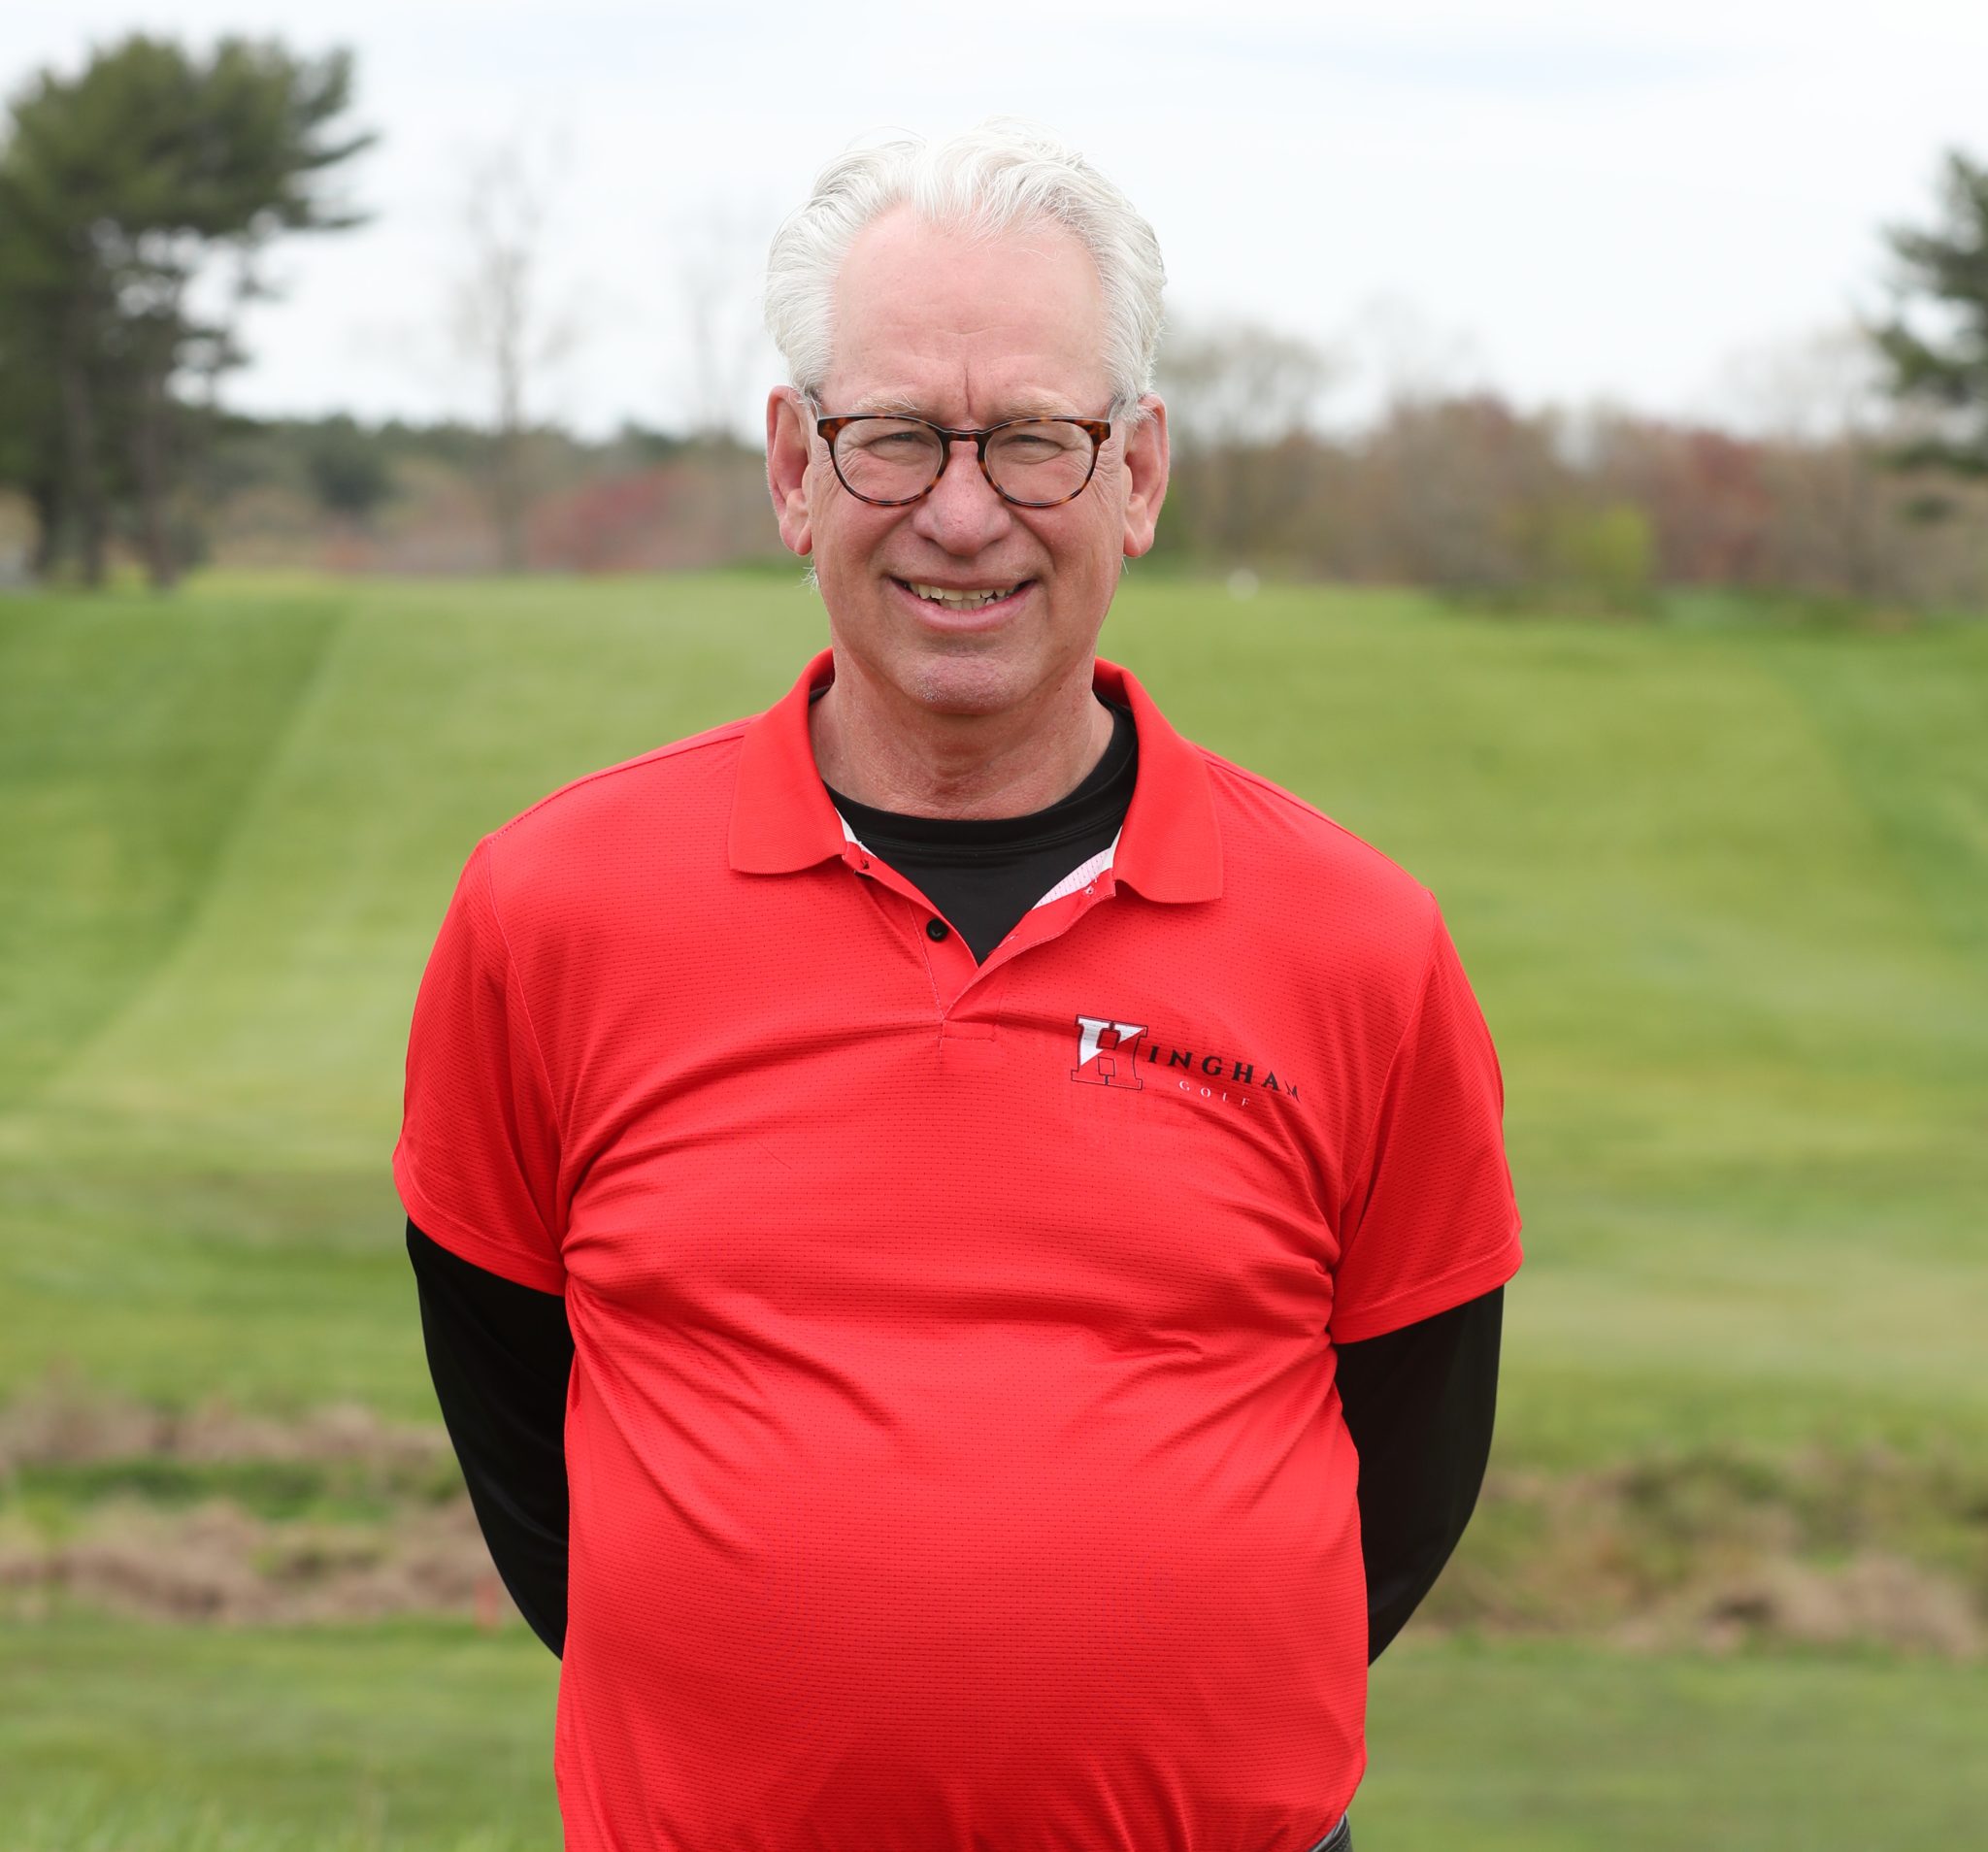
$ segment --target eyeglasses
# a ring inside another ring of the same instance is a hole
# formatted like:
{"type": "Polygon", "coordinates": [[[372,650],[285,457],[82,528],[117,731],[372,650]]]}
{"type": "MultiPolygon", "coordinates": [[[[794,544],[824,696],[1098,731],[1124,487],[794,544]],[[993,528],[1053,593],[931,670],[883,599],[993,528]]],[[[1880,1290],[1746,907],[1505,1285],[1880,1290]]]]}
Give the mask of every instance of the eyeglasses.
{"type": "Polygon", "coordinates": [[[817,416],[814,429],[828,444],[837,478],[849,493],[876,507],[901,507],[919,501],[935,487],[950,460],[954,442],[973,441],[981,473],[997,495],[1014,506],[1039,509],[1059,506],[1081,494],[1094,473],[1100,448],[1112,431],[1110,421],[1057,416],[1010,419],[983,429],[951,429],[921,418],[879,414],[817,416]]]}

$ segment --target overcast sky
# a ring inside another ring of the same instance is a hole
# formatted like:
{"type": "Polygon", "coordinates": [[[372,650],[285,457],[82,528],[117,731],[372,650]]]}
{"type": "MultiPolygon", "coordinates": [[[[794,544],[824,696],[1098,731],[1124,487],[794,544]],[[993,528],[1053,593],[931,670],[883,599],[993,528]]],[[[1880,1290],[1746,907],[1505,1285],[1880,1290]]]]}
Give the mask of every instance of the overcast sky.
{"type": "Polygon", "coordinates": [[[357,54],[358,119],[382,137],[345,184],[375,216],[364,230],[286,245],[272,266],[284,290],[246,324],[253,361],[227,388],[245,410],[422,414],[477,411],[480,388],[447,335],[447,278],[461,263],[461,194],[480,157],[521,135],[555,180],[547,287],[576,337],[541,384],[535,411],[602,430],[621,419],[680,423],[697,386],[686,353],[686,274],[728,264],[726,363],[745,428],[777,365],[755,326],[756,268],[772,229],[824,161],[860,133],[893,125],[935,134],[1000,111],[1036,115],[1078,143],[1154,222],[1169,265],[1171,316],[1248,315],[1310,337],[1352,363],[1340,404],[1352,407],[1384,371],[1496,386],[1526,404],[1608,400],[1661,413],[1735,413],[1774,353],[1878,302],[1884,223],[1928,217],[1940,151],[1957,145],[1988,157],[1988,3],[1971,0],[1820,6],[1781,0],[1540,0],[1516,7],[1432,0],[1290,5],[1255,0],[904,5],[485,0],[0,0],[0,77],[10,93],[38,65],[77,66],[90,46],[141,28],[203,44],[223,31],[274,33],[304,52],[348,46],[357,54]]]}

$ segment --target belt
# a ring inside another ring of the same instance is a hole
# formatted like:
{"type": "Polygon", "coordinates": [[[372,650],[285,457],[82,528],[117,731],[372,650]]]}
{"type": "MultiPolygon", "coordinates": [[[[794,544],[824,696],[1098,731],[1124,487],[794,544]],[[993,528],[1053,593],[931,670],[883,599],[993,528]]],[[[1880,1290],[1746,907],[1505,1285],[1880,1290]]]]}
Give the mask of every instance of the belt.
{"type": "Polygon", "coordinates": [[[1350,1829],[1349,1816],[1342,1815],[1338,1824],[1325,1835],[1316,1841],[1306,1852],[1350,1852],[1353,1844],[1350,1829]]]}

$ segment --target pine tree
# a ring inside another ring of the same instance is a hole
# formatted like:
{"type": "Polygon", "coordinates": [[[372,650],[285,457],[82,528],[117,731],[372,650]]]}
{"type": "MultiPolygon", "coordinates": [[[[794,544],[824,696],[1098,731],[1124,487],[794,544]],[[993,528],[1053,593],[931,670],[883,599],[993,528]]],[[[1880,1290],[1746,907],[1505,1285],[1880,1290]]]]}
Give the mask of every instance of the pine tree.
{"type": "Polygon", "coordinates": [[[1889,367],[1891,391],[1904,403],[1931,413],[1929,431],[1910,446],[1907,460],[1938,463],[1972,474],[1988,474],[1988,170],[1950,150],[1941,178],[1937,221],[1928,228],[1893,227],[1885,234],[1898,267],[1891,313],[1872,332],[1889,367]]]}
{"type": "Polygon", "coordinates": [[[231,314],[265,289],[256,259],[282,233],[338,229],[360,221],[322,190],[325,174],[371,143],[371,135],[336,132],[351,97],[348,54],[298,59],[274,43],[226,38],[203,60],[172,41],[138,34],[97,53],[75,78],[43,71],[15,97],[0,163],[0,407],[20,418],[12,446],[0,448],[0,471],[27,490],[45,520],[44,555],[67,545],[90,583],[102,578],[112,504],[127,497],[136,504],[139,543],[154,584],[170,584],[181,566],[170,514],[196,428],[179,389],[241,362],[231,314]],[[194,313],[195,282],[215,264],[228,265],[231,285],[220,313],[194,313]]]}

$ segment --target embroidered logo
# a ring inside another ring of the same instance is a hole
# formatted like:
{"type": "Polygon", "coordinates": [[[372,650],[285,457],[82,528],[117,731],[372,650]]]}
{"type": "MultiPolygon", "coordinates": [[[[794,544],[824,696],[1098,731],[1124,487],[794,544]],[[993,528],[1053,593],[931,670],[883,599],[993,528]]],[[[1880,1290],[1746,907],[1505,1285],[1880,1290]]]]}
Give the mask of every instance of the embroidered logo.
{"type": "Polygon", "coordinates": [[[1146,1032],[1145,1027],[1080,1015],[1075,1019],[1079,1030],[1078,1067],[1071,1072],[1072,1079],[1079,1083],[1136,1089],[1143,1085],[1137,1067],[1137,1044],[1146,1032]]]}
{"type": "Polygon", "coordinates": [[[1255,1094],[1270,1094],[1297,1101],[1300,1086],[1263,1064],[1219,1053],[1182,1049],[1149,1037],[1148,1027],[1080,1014],[1075,1019],[1079,1032],[1078,1066],[1070,1073],[1074,1082],[1136,1090],[1144,1085],[1141,1068],[1154,1068],[1161,1085],[1171,1079],[1177,1091],[1197,1100],[1246,1108],[1255,1094]]]}

